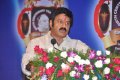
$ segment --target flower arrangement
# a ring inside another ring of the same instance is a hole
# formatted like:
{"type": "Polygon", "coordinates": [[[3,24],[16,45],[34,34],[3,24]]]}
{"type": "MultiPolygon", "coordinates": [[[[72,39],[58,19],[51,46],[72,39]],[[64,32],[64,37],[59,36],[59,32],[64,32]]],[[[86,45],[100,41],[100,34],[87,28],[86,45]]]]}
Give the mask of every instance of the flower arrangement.
{"type": "Polygon", "coordinates": [[[30,62],[31,66],[31,73],[32,73],[31,77],[28,79],[33,80],[42,80],[44,77],[47,80],[102,80],[110,80],[114,79],[116,80],[120,80],[120,57],[116,57],[111,55],[110,51],[106,51],[106,55],[102,55],[102,53],[101,51],[87,50],[89,51],[85,54],[74,49],[74,50],[63,51],[59,51],[49,50],[47,51],[43,49],[38,46],[35,46],[34,50],[36,55],[34,58],[34,60],[30,62]]]}

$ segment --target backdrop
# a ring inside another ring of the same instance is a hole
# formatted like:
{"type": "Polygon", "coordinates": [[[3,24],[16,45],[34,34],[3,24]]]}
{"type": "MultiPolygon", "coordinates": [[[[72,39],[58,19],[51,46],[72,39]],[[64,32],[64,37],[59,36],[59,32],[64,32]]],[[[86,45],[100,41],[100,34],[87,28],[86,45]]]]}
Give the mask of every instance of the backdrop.
{"type": "MultiPolygon", "coordinates": [[[[22,55],[25,51],[25,45],[23,40],[19,34],[18,32],[18,28],[17,23],[18,17],[21,12],[24,8],[25,1],[23,0],[1,0],[0,3],[0,36],[1,34],[0,39],[0,80],[21,80],[21,61],[22,55]]],[[[66,4],[69,9],[73,12],[74,18],[74,22],[71,30],[69,35],[73,38],[82,40],[84,42],[91,48],[95,50],[104,50],[104,48],[103,43],[98,35],[95,30],[94,25],[94,14],[97,3],[98,5],[99,0],[66,0],[66,4]]]]}

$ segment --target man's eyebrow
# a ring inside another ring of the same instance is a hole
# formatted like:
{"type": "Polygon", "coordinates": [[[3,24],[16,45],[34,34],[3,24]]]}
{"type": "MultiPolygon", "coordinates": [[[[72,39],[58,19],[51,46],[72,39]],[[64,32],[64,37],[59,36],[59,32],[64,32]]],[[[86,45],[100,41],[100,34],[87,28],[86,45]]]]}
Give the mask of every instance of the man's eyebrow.
{"type": "MultiPolygon", "coordinates": [[[[64,20],[59,18],[57,19],[55,20],[64,20]]],[[[69,21],[71,20],[67,20],[65,21],[69,21]]]]}

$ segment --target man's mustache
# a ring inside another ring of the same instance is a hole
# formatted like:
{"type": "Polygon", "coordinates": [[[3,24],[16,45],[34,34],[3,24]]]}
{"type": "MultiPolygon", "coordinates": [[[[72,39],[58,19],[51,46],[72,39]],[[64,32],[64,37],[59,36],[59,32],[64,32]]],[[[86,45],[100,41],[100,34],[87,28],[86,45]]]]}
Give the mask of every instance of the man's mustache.
{"type": "Polygon", "coordinates": [[[67,31],[67,29],[65,28],[61,28],[58,30],[63,30],[67,31]]]}

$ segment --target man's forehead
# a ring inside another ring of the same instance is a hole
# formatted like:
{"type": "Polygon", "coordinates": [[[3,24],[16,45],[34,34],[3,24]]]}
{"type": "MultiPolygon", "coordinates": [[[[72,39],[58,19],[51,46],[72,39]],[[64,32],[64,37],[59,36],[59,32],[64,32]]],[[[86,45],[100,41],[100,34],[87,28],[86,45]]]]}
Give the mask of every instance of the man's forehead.
{"type": "Polygon", "coordinates": [[[70,18],[64,14],[60,14],[56,16],[56,19],[62,19],[60,20],[70,21],[70,18]]]}

